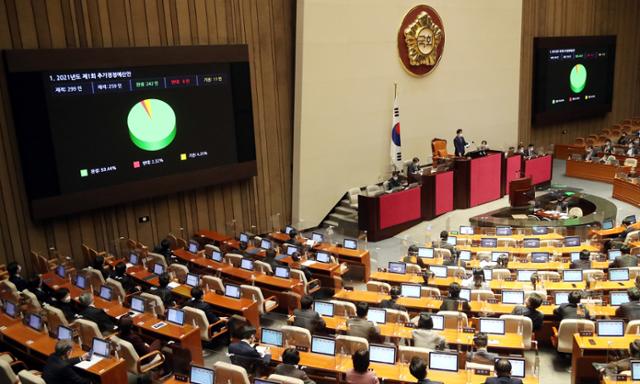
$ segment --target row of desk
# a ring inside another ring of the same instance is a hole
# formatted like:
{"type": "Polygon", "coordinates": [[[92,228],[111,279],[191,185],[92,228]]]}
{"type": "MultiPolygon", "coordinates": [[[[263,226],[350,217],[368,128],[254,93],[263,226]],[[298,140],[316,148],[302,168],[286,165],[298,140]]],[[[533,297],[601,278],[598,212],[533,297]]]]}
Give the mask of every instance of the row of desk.
{"type": "Polygon", "coordinates": [[[612,196],[616,199],[624,201],[637,207],[640,207],[640,178],[630,179],[624,179],[616,177],[613,181],[613,191],[612,196]]]}
{"type": "Polygon", "coordinates": [[[605,164],[597,162],[590,162],[568,159],[566,162],[566,176],[609,183],[612,184],[617,173],[628,173],[632,167],[605,164]]]}

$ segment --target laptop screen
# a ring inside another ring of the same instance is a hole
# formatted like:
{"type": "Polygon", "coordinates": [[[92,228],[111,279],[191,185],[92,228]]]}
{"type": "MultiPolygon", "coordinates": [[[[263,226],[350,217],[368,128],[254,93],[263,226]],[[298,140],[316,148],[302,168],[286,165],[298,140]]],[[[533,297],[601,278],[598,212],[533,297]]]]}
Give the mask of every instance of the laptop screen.
{"type": "Polygon", "coordinates": [[[447,239],[447,243],[450,245],[455,246],[457,245],[457,237],[453,236],[449,236],[447,239]]]}
{"type": "Polygon", "coordinates": [[[254,267],[253,262],[251,259],[242,259],[241,262],[240,268],[251,271],[253,271],[254,267]]]}
{"type": "Polygon", "coordinates": [[[635,224],[636,222],[636,215],[630,215],[626,217],[622,220],[630,222],[631,224],[635,224]]]}
{"type": "Polygon", "coordinates": [[[316,254],[316,261],[324,263],[330,263],[331,261],[330,255],[326,252],[318,251],[316,254]]]}
{"type": "Polygon", "coordinates": [[[16,316],[16,304],[12,302],[8,301],[5,301],[4,306],[4,312],[9,316],[15,318],[16,316]]]}
{"type": "Polygon", "coordinates": [[[206,368],[192,365],[191,368],[189,381],[193,384],[214,384],[215,374],[213,370],[206,368]]]}
{"type": "Polygon", "coordinates": [[[173,308],[169,308],[168,311],[167,316],[167,320],[172,323],[182,326],[184,323],[184,311],[182,310],[177,309],[173,308]]]}
{"type": "Polygon", "coordinates": [[[101,357],[108,358],[109,356],[109,345],[107,341],[105,340],[94,337],[92,342],[92,346],[91,350],[94,355],[97,355],[101,357]]]}
{"type": "Polygon", "coordinates": [[[78,288],[83,289],[87,288],[86,287],[86,280],[85,276],[81,275],[76,275],[75,284],[78,288]]]}
{"type": "Polygon", "coordinates": [[[326,337],[312,336],[311,347],[311,353],[317,353],[325,355],[334,356],[335,354],[335,340],[331,338],[326,337]]]}
{"type": "Polygon", "coordinates": [[[632,360],[631,362],[630,360],[631,370],[631,377],[633,381],[640,381],[640,361],[636,360],[632,360]]]}
{"type": "Polygon", "coordinates": [[[626,291],[613,291],[611,292],[610,293],[610,304],[613,306],[619,306],[630,301],[628,296],[628,292],[626,291]]]}
{"type": "Polygon", "coordinates": [[[447,267],[445,266],[439,266],[431,265],[433,266],[429,266],[429,270],[433,273],[435,277],[442,278],[446,278],[447,276],[447,267]]]}
{"type": "Polygon", "coordinates": [[[131,253],[129,257],[129,263],[133,265],[137,265],[138,263],[138,255],[135,253],[131,253]]]}
{"type": "Polygon", "coordinates": [[[160,274],[164,273],[165,268],[164,267],[162,264],[154,264],[153,271],[153,273],[157,275],[162,275],[160,274]]]}
{"type": "MultiPolygon", "coordinates": [[[[506,359],[510,362],[512,368],[511,371],[511,377],[520,378],[524,378],[525,376],[525,360],[520,358],[510,358],[506,359]]],[[[500,358],[496,358],[495,360],[496,362],[501,359],[500,358]]]]}
{"type": "Polygon", "coordinates": [[[569,236],[564,238],[564,246],[567,247],[573,247],[580,246],[581,242],[581,240],[579,236],[569,236]]]}
{"type": "Polygon", "coordinates": [[[442,315],[431,315],[431,319],[433,320],[433,329],[436,330],[444,330],[444,316],[442,315]]]}
{"type": "Polygon", "coordinates": [[[618,257],[622,255],[622,254],[621,250],[608,250],[608,259],[611,261],[615,260],[618,257]]]}
{"type": "Polygon", "coordinates": [[[523,282],[532,280],[531,279],[531,276],[537,271],[533,270],[518,270],[517,273],[517,281],[523,282]]]}
{"type": "Polygon", "coordinates": [[[459,260],[463,261],[467,261],[471,260],[471,251],[465,250],[460,250],[459,253],[458,258],[459,256],[459,260]]]}
{"type": "Polygon", "coordinates": [[[244,233],[240,233],[239,237],[239,241],[242,242],[247,243],[249,242],[249,238],[248,234],[244,233]]]}
{"type": "Polygon", "coordinates": [[[503,304],[513,304],[520,305],[524,304],[524,291],[519,291],[515,290],[513,291],[507,290],[503,290],[502,293],[502,300],[503,304]]]}
{"type": "Polygon", "coordinates": [[[267,250],[272,248],[272,244],[270,240],[264,239],[261,240],[260,248],[267,250]]]}
{"type": "Polygon", "coordinates": [[[505,334],[505,322],[503,319],[487,318],[479,318],[479,326],[480,332],[491,334],[505,334]]]}
{"type": "Polygon", "coordinates": [[[230,284],[226,284],[228,285],[225,285],[225,296],[237,299],[239,299],[241,295],[241,290],[239,286],[230,284]]]}
{"type": "Polygon", "coordinates": [[[139,297],[132,297],[131,300],[131,308],[133,311],[140,312],[144,312],[145,310],[145,300],[139,297]]]}
{"type": "Polygon", "coordinates": [[[30,314],[28,320],[28,326],[37,331],[41,331],[42,329],[42,319],[39,315],[35,314],[30,314]]]}
{"type": "Polygon", "coordinates": [[[314,310],[322,316],[334,317],[334,304],[329,302],[323,301],[315,301],[314,304],[314,310]]]}
{"type": "Polygon", "coordinates": [[[62,325],[58,325],[57,336],[57,340],[71,340],[73,337],[73,333],[72,329],[62,325]]]}
{"type": "Polygon", "coordinates": [[[264,344],[272,345],[280,347],[283,346],[283,332],[273,329],[266,328],[262,328],[261,335],[261,343],[264,344]]]}
{"type": "Polygon", "coordinates": [[[312,240],[317,243],[321,243],[324,241],[324,237],[323,234],[315,232],[313,232],[312,235],[312,240]]]}
{"type": "Polygon", "coordinates": [[[291,255],[297,252],[299,252],[299,248],[295,246],[291,245],[287,245],[286,252],[286,254],[290,256],[291,255]]]}
{"type": "Polygon", "coordinates": [[[511,236],[512,234],[512,228],[510,227],[496,227],[496,235],[501,236],[511,236]]]}
{"type": "Polygon", "coordinates": [[[425,258],[433,258],[434,256],[434,252],[433,248],[419,247],[418,250],[418,257],[425,258]]]}
{"type": "Polygon", "coordinates": [[[495,238],[483,238],[482,240],[481,238],[480,246],[486,248],[493,248],[497,247],[497,239],[495,238]]]}
{"type": "Polygon", "coordinates": [[[492,260],[493,262],[497,262],[498,261],[500,257],[504,256],[508,258],[509,257],[509,253],[507,252],[492,252],[492,260]]]}
{"type": "Polygon", "coordinates": [[[474,233],[473,227],[469,226],[460,226],[459,229],[459,233],[463,235],[473,235],[474,233]]]}
{"type": "Polygon", "coordinates": [[[582,270],[563,270],[563,281],[566,282],[580,282],[584,279],[583,278],[582,270]]]}
{"type": "Polygon", "coordinates": [[[540,227],[536,226],[532,228],[532,233],[536,235],[543,235],[548,234],[548,227],[540,227]]]}
{"type": "Polygon", "coordinates": [[[191,287],[195,287],[199,286],[199,276],[194,274],[188,273],[187,276],[186,281],[186,285],[190,286],[191,287]]]}
{"type": "Polygon", "coordinates": [[[613,220],[609,219],[602,221],[602,229],[604,230],[608,230],[613,228],[614,226],[614,224],[613,220]]]}
{"type": "Polygon", "coordinates": [[[223,257],[221,252],[219,251],[214,250],[211,255],[211,259],[217,262],[221,262],[223,261],[223,257]]]}
{"type": "Polygon", "coordinates": [[[106,301],[111,301],[112,299],[112,291],[111,287],[106,286],[102,285],[104,286],[101,286],[99,296],[106,301]]]}
{"type": "Polygon", "coordinates": [[[343,244],[343,246],[344,248],[353,250],[357,249],[357,241],[353,239],[344,239],[343,244]]]}
{"type": "Polygon", "coordinates": [[[491,281],[492,279],[492,270],[490,269],[483,269],[483,270],[485,281],[491,281]]]}
{"type": "Polygon", "coordinates": [[[458,370],[458,355],[454,353],[438,352],[429,352],[429,369],[446,371],[457,372],[458,370]]]}
{"type": "Polygon", "coordinates": [[[386,312],[384,309],[376,308],[369,308],[368,311],[367,316],[367,320],[371,321],[378,324],[385,324],[386,322],[386,312]]]}
{"type": "Polygon", "coordinates": [[[290,277],[290,271],[289,267],[279,266],[275,268],[274,274],[275,276],[280,278],[289,279],[290,277]]]}
{"type": "Polygon", "coordinates": [[[471,289],[466,288],[462,288],[460,291],[459,297],[467,300],[468,301],[472,300],[471,299],[471,289]]]}
{"type": "Polygon", "coordinates": [[[293,231],[293,227],[292,227],[288,225],[287,225],[284,230],[285,234],[289,235],[291,231],[292,229],[293,231]]]}
{"type": "Polygon", "coordinates": [[[570,258],[572,262],[578,260],[579,260],[580,256],[580,252],[571,252],[570,257],[570,258]]]}
{"type": "Polygon", "coordinates": [[[194,241],[190,241],[188,247],[189,247],[188,249],[190,253],[197,253],[198,249],[199,249],[199,245],[198,243],[194,241]]]}
{"type": "Polygon", "coordinates": [[[388,265],[388,271],[391,273],[401,274],[405,274],[406,272],[406,264],[401,262],[389,262],[388,265]]]}
{"type": "Polygon", "coordinates": [[[564,304],[569,302],[568,299],[570,292],[555,292],[554,295],[554,301],[556,305],[564,304]]]}
{"type": "Polygon", "coordinates": [[[535,263],[545,263],[549,261],[549,253],[545,252],[535,252],[531,254],[531,261],[535,263]]]}
{"type": "Polygon", "coordinates": [[[401,284],[401,296],[405,297],[414,298],[420,298],[421,296],[421,286],[417,284],[401,284]]]}
{"type": "Polygon", "coordinates": [[[65,270],[64,266],[60,265],[56,267],[56,271],[55,269],[57,275],[62,278],[65,278],[65,270]]]}
{"type": "Polygon", "coordinates": [[[600,320],[596,322],[596,327],[597,335],[601,337],[606,337],[610,336],[615,337],[624,336],[625,325],[623,320],[600,320]]]}
{"type": "Polygon", "coordinates": [[[629,279],[629,269],[625,268],[613,268],[609,269],[609,280],[612,281],[628,281],[629,279]]]}
{"type": "Polygon", "coordinates": [[[382,345],[370,344],[369,348],[370,356],[370,361],[375,362],[387,364],[395,364],[396,360],[396,348],[394,347],[386,346],[382,345]]]}
{"type": "Polygon", "coordinates": [[[536,238],[525,238],[523,241],[523,247],[526,248],[538,248],[540,245],[540,240],[536,238]]]}

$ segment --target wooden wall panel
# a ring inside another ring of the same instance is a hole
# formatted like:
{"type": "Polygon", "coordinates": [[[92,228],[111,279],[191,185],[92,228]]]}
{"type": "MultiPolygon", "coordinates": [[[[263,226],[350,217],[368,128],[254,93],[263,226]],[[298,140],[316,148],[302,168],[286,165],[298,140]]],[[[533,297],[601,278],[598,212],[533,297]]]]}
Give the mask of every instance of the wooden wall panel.
{"type": "Polygon", "coordinates": [[[185,237],[202,228],[230,231],[234,221],[236,231],[253,229],[261,232],[273,229],[271,216],[280,214],[283,222],[291,218],[291,182],[294,30],[295,0],[2,0],[0,4],[0,49],[87,47],[130,47],[248,43],[250,54],[258,169],[258,176],[248,180],[155,198],[37,223],[30,219],[13,128],[9,120],[8,101],[4,89],[0,95],[0,233],[0,264],[15,260],[30,268],[29,250],[45,252],[51,247],[83,264],[81,249],[82,242],[96,249],[114,251],[120,236],[129,237],[150,245],[158,243],[168,232],[185,237]],[[142,224],[137,222],[140,216],[149,216],[152,221],[142,224]]]}
{"type": "Polygon", "coordinates": [[[546,145],[554,143],[571,143],[577,137],[584,136],[616,123],[626,118],[640,115],[640,29],[637,25],[640,15],[640,2],[632,0],[523,0],[520,84],[519,141],[526,143],[532,142],[538,145],[546,145]],[[533,37],[570,36],[576,35],[617,35],[615,73],[612,111],[603,117],[580,120],[559,124],[532,126],[531,119],[533,59],[533,37]]]}

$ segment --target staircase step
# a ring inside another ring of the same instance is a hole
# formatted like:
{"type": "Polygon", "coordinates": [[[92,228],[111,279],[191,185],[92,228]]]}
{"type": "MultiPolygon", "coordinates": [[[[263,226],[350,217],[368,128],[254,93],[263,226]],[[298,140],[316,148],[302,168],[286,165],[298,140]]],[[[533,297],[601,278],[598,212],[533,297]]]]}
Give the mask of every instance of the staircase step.
{"type": "Polygon", "coordinates": [[[349,207],[348,207],[339,206],[335,208],[334,212],[337,213],[345,215],[352,216],[357,215],[358,211],[349,207]]]}
{"type": "Polygon", "coordinates": [[[321,224],[322,227],[326,228],[330,226],[335,227],[333,228],[338,228],[340,224],[339,223],[339,222],[332,220],[324,220],[321,224]]]}

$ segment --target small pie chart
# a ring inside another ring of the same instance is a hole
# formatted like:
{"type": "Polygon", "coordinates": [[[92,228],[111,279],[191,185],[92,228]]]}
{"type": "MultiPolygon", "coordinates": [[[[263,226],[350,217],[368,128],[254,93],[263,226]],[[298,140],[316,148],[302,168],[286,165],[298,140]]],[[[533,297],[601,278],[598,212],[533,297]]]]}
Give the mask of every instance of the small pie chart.
{"type": "Polygon", "coordinates": [[[157,151],[165,148],[172,143],[176,134],[176,117],[174,112],[170,105],[163,101],[158,99],[144,99],[133,106],[130,110],[127,118],[127,122],[130,138],[135,145],[139,148],[146,151],[157,151]]]}
{"type": "Polygon", "coordinates": [[[587,71],[583,64],[576,64],[572,69],[570,73],[570,84],[571,90],[575,93],[580,93],[585,88],[587,79],[587,71]]]}

